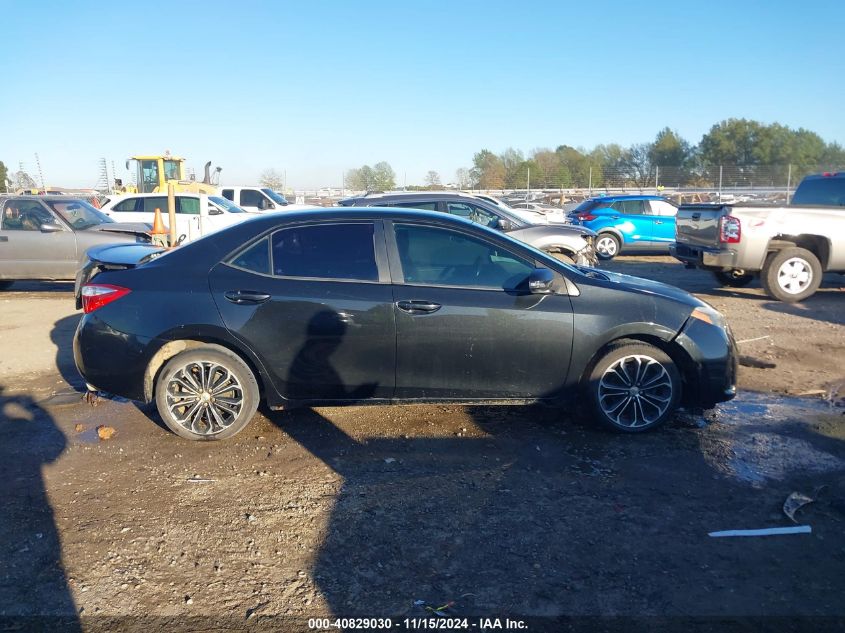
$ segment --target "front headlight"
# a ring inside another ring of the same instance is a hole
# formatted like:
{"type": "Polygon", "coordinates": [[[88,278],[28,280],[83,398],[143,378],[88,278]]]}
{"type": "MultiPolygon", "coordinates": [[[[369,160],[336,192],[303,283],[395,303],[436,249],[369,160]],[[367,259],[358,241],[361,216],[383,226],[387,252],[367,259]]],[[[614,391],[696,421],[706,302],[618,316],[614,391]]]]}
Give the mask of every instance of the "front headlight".
{"type": "Polygon", "coordinates": [[[723,329],[727,329],[727,323],[725,317],[718,311],[711,306],[705,305],[694,309],[690,315],[690,318],[694,318],[723,329]]]}

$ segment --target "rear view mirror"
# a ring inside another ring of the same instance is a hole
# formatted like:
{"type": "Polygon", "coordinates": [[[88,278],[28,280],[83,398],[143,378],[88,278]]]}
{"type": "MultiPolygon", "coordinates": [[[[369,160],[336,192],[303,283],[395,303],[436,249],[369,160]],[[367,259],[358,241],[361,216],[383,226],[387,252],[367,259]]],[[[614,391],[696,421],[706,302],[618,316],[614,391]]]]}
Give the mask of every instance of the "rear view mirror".
{"type": "Polygon", "coordinates": [[[60,232],[64,230],[61,226],[55,223],[42,223],[39,230],[43,233],[51,233],[60,232]]]}
{"type": "Polygon", "coordinates": [[[531,294],[550,294],[554,291],[552,287],[555,277],[554,273],[550,269],[544,268],[534,268],[529,276],[528,287],[531,294]]]}
{"type": "Polygon", "coordinates": [[[499,218],[497,225],[498,228],[503,231],[509,231],[515,228],[515,225],[509,220],[503,218],[499,218]]]}

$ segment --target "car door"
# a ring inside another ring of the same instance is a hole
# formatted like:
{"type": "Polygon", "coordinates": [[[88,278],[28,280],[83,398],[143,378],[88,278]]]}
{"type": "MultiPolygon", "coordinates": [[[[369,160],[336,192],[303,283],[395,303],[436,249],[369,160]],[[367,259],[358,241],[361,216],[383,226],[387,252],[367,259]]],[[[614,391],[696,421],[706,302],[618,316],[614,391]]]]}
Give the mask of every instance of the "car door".
{"type": "Polygon", "coordinates": [[[210,286],[226,327],[256,353],[270,372],[278,390],[287,400],[350,401],[368,399],[389,399],[394,392],[396,337],[393,303],[381,222],[363,220],[284,226],[264,236],[213,269],[210,275],[210,286]]]}
{"type": "Polygon", "coordinates": [[[675,217],[677,213],[677,207],[669,202],[662,200],[651,200],[646,202],[651,212],[653,230],[652,239],[655,244],[667,245],[675,242],[675,217]]]}
{"type": "Polygon", "coordinates": [[[263,211],[268,208],[267,204],[269,200],[263,193],[256,189],[248,188],[244,188],[240,190],[239,197],[238,206],[248,211],[263,211]]]}
{"type": "Polygon", "coordinates": [[[5,200],[0,221],[0,278],[13,279],[73,279],[78,263],[75,233],[51,211],[46,208],[39,200],[5,200]]]}
{"type": "Polygon", "coordinates": [[[398,221],[386,223],[395,308],[397,341],[396,397],[402,399],[486,399],[547,397],[557,393],[566,379],[572,346],[573,318],[570,297],[562,294],[538,295],[528,293],[527,278],[535,265],[532,259],[484,236],[441,225],[398,221]]]}
{"type": "Polygon", "coordinates": [[[653,219],[643,200],[616,200],[611,207],[618,212],[619,217],[615,219],[617,229],[622,233],[624,241],[629,245],[648,246],[653,240],[653,219]]]}
{"type": "MultiPolygon", "coordinates": [[[[125,197],[102,211],[117,222],[151,222],[152,218],[147,216],[144,212],[144,198],[141,196],[125,197]]],[[[162,212],[166,214],[167,209],[166,204],[162,212]]]]}

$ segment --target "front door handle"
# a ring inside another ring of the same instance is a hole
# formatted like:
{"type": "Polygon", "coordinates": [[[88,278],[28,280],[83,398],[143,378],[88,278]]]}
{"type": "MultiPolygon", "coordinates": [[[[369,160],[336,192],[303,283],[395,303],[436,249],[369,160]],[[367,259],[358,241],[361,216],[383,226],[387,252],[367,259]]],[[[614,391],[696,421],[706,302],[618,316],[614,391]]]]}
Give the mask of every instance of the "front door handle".
{"type": "Polygon", "coordinates": [[[245,291],[240,290],[236,291],[229,291],[224,293],[225,298],[229,301],[236,304],[260,304],[266,302],[271,296],[270,294],[251,291],[245,291]]]}
{"type": "Polygon", "coordinates": [[[655,224],[662,225],[663,223],[663,221],[659,220],[654,220],[655,224]]]}
{"type": "Polygon", "coordinates": [[[402,301],[398,301],[396,305],[399,309],[411,314],[431,313],[435,312],[441,308],[441,304],[431,302],[422,300],[404,300],[402,301]]]}
{"type": "Polygon", "coordinates": [[[612,218],[610,219],[619,219],[620,216],[616,215],[614,215],[610,217],[612,218]]]}
{"type": "Polygon", "coordinates": [[[0,236],[0,242],[8,242],[8,237],[6,236],[0,236]]]}

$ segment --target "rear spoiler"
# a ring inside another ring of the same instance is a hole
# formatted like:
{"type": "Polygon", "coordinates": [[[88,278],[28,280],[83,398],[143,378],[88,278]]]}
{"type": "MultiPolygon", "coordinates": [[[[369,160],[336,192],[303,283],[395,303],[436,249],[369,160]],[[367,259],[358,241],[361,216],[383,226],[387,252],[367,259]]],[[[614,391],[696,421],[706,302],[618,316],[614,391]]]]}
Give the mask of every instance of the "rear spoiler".
{"type": "Polygon", "coordinates": [[[74,292],[76,309],[80,309],[82,305],[82,299],[81,295],[82,287],[100,272],[108,270],[124,270],[134,268],[152,260],[167,251],[163,248],[142,244],[115,244],[93,247],[86,252],[86,261],[76,274],[74,292]]]}

